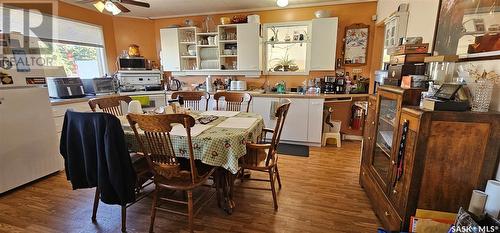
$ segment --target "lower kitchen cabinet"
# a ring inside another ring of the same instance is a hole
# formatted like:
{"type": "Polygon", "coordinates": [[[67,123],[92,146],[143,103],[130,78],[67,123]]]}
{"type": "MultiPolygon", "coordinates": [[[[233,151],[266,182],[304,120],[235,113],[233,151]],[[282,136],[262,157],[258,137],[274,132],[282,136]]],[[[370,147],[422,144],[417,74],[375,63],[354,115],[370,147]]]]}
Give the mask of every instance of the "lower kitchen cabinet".
{"type": "MultiPolygon", "coordinates": [[[[295,142],[299,144],[320,145],[323,121],[322,115],[324,100],[322,99],[294,98],[290,98],[291,103],[282,133],[281,138],[282,141],[295,142]]],[[[284,98],[254,97],[252,101],[252,111],[260,114],[264,117],[265,126],[269,128],[274,128],[276,119],[275,119],[272,111],[274,103],[278,103],[284,98]]]]}
{"type": "Polygon", "coordinates": [[[360,182],[371,202],[374,210],[386,230],[399,232],[408,230],[411,216],[415,215],[416,209],[421,209],[451,212],[458,212],[460,207],[468,207],[473,189],[485,189],[487,180],[493,179],[499,159],[500,141],[500,113],[487,113],[432,111],[423,110],[416,106],[419,94],[417,90],[406,90],[398,88],[380,86],[376,102],[372,96],[369,100],[368,115],[366,119],[360,175],[360,182]]]}

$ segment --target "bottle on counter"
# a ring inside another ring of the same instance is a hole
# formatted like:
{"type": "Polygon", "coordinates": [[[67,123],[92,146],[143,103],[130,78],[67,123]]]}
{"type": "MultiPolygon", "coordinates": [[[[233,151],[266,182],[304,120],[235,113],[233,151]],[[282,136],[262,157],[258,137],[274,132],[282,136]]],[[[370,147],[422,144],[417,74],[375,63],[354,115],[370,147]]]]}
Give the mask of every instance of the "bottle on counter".
{"type": "Polygon", "coordinates": [[[208,92],[212,92],[213,91],[212,80],[211,76],[209,75],[208,75],[205,82],[206,87],[206,91],[208,92]]]}

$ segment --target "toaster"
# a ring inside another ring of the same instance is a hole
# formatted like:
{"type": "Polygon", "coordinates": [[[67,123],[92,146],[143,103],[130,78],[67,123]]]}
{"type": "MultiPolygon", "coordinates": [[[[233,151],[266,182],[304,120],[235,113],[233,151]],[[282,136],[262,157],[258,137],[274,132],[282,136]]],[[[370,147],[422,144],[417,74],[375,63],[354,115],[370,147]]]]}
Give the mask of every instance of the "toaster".
{"type": "Polygon", "coordinates": [[[49,97],[54,98],[76,98],[85,96],[83,84],[80,78],[72,77],[47,77],[46,79],[49,95],[49,97]]]}
{"type": "Polygon", "coordinates": [[[102,78],[82,79],[82,81],[84,86],[84,90],[85,94],[90,95],[100,95],[111,94],[116,93],[118,85],[116,79],[114,79],[110,77],[104,77],[106,78],[102,78]]]}
{"type": "Polygon", "coordinates": [[[246,91],[247,89],[247,85],[246,81],[231,81],[230,86],[230,90],[233,91],[246,91]]]}

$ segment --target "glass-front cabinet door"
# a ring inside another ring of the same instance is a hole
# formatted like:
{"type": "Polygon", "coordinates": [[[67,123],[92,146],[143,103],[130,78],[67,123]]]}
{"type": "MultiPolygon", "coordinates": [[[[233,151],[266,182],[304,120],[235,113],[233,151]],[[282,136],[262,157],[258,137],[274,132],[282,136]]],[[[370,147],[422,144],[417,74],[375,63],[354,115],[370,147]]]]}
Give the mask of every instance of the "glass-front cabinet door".
{"type": "Polygon", "coordinates": [[[397,94],[384,92],[379,92],[377,115],[375,121],[376,126],[373,151],[370,163],[371,170],[375,173],[375,178],[385,191],[389,184],[393,164],[392,163],[393,148],[395,147],[395,142],[396,138],[394,136],[397,131],[398,107],[400,104],[399,98],[397,94]]]}

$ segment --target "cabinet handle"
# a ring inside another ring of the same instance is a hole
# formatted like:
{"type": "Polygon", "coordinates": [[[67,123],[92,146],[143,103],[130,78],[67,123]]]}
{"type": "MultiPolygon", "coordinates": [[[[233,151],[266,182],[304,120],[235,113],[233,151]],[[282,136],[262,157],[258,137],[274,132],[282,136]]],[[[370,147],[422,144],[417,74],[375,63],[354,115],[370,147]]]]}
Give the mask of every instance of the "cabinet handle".
{"type": "Polygon", "coordinates": [[[391,161],[392,165],[395,165],[397,163],[393,160],[391,161]]]}
{"type": "Polygon", "coordinates": [[[394,189],[393,192],[393,194],[396,194],[397,192],[398,191],[394,189]]]}
{"type": "Polygon", "coordinates": [[[371,137],[368,137],[368,140],[371,140],[371,137]]]}
{"type": "Polygon", "coordinates": [[[363,171],[362,174],[365,175],[367,174],[363,171]]]}
{"type": "Polygon", "coordinates": [[[385,216],[390,216],[389,212],[387,211],[384,212],[385,216]]]}
{"type": "Polygon", "coordinates": [[[370,123],[373,125],[375,125],[375,122],[373,121],[370,123]]]}

